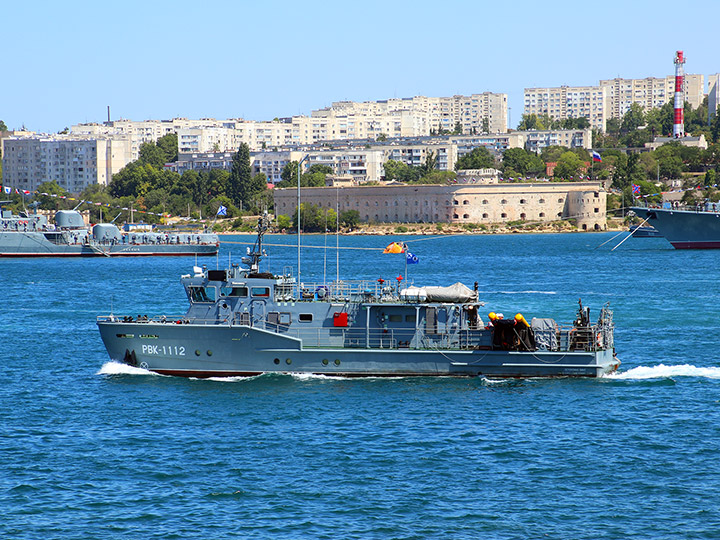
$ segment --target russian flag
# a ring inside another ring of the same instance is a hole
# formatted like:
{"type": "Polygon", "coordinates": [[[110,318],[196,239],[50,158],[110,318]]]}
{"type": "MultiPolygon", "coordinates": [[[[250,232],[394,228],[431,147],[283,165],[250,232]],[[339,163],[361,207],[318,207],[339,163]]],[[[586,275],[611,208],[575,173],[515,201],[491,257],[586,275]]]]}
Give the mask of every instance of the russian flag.
{"type": "Polygon", "coordinates": [[[594,162],[602,162],[602,159],[599,153],[595,151],[592,151],[592,158],[594,162]]]}

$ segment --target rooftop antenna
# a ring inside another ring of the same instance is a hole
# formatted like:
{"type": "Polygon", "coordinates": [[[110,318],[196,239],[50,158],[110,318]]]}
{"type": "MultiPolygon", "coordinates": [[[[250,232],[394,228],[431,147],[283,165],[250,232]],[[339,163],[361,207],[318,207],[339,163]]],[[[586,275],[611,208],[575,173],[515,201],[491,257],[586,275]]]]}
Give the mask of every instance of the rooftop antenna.
{"type": "Polygon", "coordinates": [[[108,104],[107,109],[107,122],[109,123],[111,122],[110,107],[108,104]]]}

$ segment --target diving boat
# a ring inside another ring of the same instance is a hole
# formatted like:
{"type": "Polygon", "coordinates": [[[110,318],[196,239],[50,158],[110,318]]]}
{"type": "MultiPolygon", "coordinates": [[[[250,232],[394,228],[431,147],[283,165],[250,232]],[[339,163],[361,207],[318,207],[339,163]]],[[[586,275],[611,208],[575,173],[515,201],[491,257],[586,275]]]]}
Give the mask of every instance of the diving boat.
{"type": "Polygon", "coordinates": [[[590,309],[580,305],[573,323],[561,324],[550,318],[532,318],[529,323],[521,313],[505,320],[493,312],[484,320],[480,313],[485,304],[479,300],[477,282],[472,289],[460,283],[448,286],[419,287],[402,285],[400,280],[338,281],[331,283],[301,283],[288,268],[280,274],[260,271],[264,235],[270,223],[266,215],[259,218],[254,246],[239,263],[218,271],[198,266],[180,278],[190,305],[184,316],[120,316],[113,314],[96,317],[99,331],[111,360],[166,375],[203,378],[259,375],[268,373],[309,374],[344,377],[452,376],[519,377],[597,377],[616,370],[620,362],[614,352],[613,315],[607,304],[600,311],[596,322],[590,321],[590,309]]]}

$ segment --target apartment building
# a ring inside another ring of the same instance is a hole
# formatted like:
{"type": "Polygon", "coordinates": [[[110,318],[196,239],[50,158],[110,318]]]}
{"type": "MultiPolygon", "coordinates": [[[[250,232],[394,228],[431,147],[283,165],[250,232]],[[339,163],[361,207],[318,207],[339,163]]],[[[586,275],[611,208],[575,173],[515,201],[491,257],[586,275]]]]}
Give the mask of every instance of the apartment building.
{"type": "MultiPolygon", "coordinates": [[[[639,104],[646,110],[653,108],[659,108],[674,100],[675,86],[675,76],[669,76],[662,78],[649,77],[642,79],[630,79],[618,78],[607,80],[600,80],[600,86],[607,88],[609,106],[609,118],[622,118],[633,103],[639,104]]],[[[684,100],[690,104],[693,108],[697,108],[704,100],[704,75],[688,74],[685,76],[684,93],[684,100]]]]}
{"type": "Polygon", "coordinates": [[[131,142],[129,137],[82,137],[70,135],[60,135],[46,136],[39,135],[30,137],[10,137],[2,140],[3,169],[3,183],[16,188],[34,192],[41,183],[55,180],[59,186],[72,193],[78,193],[93,184],[107,185],[114,174],[131,161],[131,142]]]}
{"type": "Polygon", "coordinates": [[[507,131],[507,94],[486,92],[481,94],[474,94],[467,96],[457,95],[450,97],[435,97],[417,96],[410,98],[396,98],[378,101],[362,102],[343,101],[334,103],[328,108],[313,112],[314,115],[326,111],[335,111],[342,114],[371,115],[382,115],[400,111],[408,111],[428,125],[426,132],[416,132],[416,135],[429,134],[430,132],[453,131],[458,123],[462,126],[464,134],[482,133],[486,131],[490,133],[503,133],[507,131]]]}
{"type": "Polygon", "coordinates": [[[708,76],[708,122],[712,121],[716,114],[720,105],[720,74],[713,74],[708,76]]]}
{"type": "Polygon", "coordinates": [[[83,136],[100,136],[129,135],[131,143],[132,160],[138,159],[140,146],[144,143],[157,141],[160,137],[187,129],[200,127],[219,128],[232,128],[235,124],[235,120],[218,120],[207,118],[197,120],[184,118],[176,118],[169,120],[155,120],[135,121],[123,119],[101,123],[93,123],[79,124],[71,126],[71,134],[83,136]]]}
{"type": "Polygon", "coordinates": [[[587,118],[593,128],[604,131],[606,126],[608,108],[609,106],[607,88],[600,86],[563,86],[551,88],[524,88],[524,114],[546,115],[555,120],[562,120],[570,118],[587,118]]]}

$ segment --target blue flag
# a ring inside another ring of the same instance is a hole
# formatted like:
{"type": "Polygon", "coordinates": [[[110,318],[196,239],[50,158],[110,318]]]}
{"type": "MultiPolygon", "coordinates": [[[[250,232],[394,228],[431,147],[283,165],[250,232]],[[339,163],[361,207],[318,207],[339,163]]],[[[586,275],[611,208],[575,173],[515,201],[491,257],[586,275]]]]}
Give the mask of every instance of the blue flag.
{"type": "Polygon", "coordinates": [[[419,258],[415,255],[408,251],[406,253],[406,263],[409,264],[416,264],[419,262],[419,258]]]}
{"type": "Polygon", "coordinates": [[[227,214],[227,209],[225,206],[221,205],[220,205],[217,211],[217,216],[226,216],[227,214]]]}

